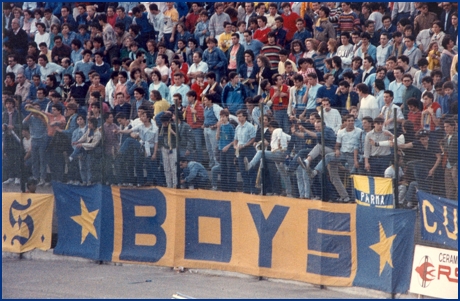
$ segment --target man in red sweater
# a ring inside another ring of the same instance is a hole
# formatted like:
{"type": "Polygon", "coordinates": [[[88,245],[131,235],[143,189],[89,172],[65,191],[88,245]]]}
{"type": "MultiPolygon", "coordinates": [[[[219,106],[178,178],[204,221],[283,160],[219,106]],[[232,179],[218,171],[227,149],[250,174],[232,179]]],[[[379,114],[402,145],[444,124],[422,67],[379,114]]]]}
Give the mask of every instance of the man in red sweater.
{"type": "Polygon", "coordinates": [[[271,108],[274,114],[275,121],[278,121],[279,125],[285,133],[288,133],[290,126],[288,117],[287,112],[289,101],[289,92],[290,88],[287,85],[283,84],[283,79],[282,75],[278,74],[274,74],[272,78],[274,84],[270,90],[270,97],[272,102],[272,106],[271,108]]]}
{"type": "Polygon", "coordinates": [[[255,32],[253,36],[253,38],[258,40],[264,44],[266,44],[268,41],[268,34],[271,30],[267,25],[267,18],[264,16],[258,16],[257,18],[257,22],[259,27],[255,32]]]}
{"type": "Polygon", "coordinates": [[[202,148],[204,135],[202,127],[204,122],[204,110],[203,106],[197,97],[197,93],[193,90],[189,90],[186,95],[188,100],[188,105],[186,108],[185,115],[186,123],[191,127],[194,139],[194,158],[196,162],[202,162],[203,156],[202,148]]]}
{"type": "Polygon", "coordinates": [[[284,26],[287,30],[286,42],[289,43],[293,38],[294,34],[297,30],[296,24],[296,20],[301,17],[296,13],[291,11],[291,8],[289,2],[286,2],[282,4],[283,14],[280,16],[283,18],[284,22],[284,26]]]}

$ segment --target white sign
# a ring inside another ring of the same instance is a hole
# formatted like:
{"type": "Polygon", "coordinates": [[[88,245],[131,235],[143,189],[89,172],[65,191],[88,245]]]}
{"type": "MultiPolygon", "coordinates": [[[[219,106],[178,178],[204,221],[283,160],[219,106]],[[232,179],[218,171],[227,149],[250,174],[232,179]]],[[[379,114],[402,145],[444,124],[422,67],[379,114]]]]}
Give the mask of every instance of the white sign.
{"type": "Polygon", "coordinates": [[[410,292],[412,293],[439,298],[454,299],[458,299],[458,251],[448,250],[424,246],[416,245],[414,255],[410,287],[410,292]]]}

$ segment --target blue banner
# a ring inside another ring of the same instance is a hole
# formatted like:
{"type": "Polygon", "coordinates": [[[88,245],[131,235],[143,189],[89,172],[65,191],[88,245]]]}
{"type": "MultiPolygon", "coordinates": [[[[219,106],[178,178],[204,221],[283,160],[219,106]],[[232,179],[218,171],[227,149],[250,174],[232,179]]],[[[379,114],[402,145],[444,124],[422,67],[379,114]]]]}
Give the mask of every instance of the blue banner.
{"type": "Polygon", "coordinates": [[[357,218],[356,222],[357,232],[357,243],[358,251],[357,253],[358,265],[357,273],[352,285],[375,289],[391,293],[402,293],[408,291],[411,274],[412,261],[407,259],[412,258],[414,247],[414,233],[415,229],[416,213],[411,210],[398,209],[390,210],[379,210],[374,208],[363,206],[357,206],[357,218]]]}
{"type": "Polygon", "coordinates": [[[434,242],[454,248],[458,251],[458,202],[430,194],[420,190],[418,190],[417,195],[419,203],[419,207],[421,220],[421,229],[422,239],[434,242]]]}
{"type": "Polygon", "coordinates": [[[111,261],[113,249],[114,232],[113,202],[110,186],[94,185],[90,187],[83,187],[63,184],[58,182],[53,182],[53,187],[55,198],[58,223],[58,242],[54,250],[54,254],[76,256],[96,260],[100,260],[111,261]]]}
{"type": "Polygon", "coordinates": [[[55,249],[56,254],[68,255],[115,262],[144,263],[157,265],[232,271],[259,276],[295,280],[331,286],[360,286],[392,293],[403,293],[408,291],[414,244],[415,211],[410,210],[386,210],[353,204],[331,204],[312,200],[307,202],[291,198],[259,196],[248,196],[242,193],[227,193],[208,191],[179,190],[163,188],[148,188],[138,189],[100,186],[82,187],[53,183],[57,207],[58,223],[58,244],[55,249]]]}

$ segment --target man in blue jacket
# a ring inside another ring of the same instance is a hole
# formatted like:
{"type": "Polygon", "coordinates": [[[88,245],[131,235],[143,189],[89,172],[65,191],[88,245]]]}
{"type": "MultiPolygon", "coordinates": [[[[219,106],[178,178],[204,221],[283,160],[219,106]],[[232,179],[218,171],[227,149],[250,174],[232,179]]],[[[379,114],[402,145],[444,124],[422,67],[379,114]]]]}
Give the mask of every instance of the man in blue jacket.
{"type": "Polygon", "coordinates": [[[235,72],[230,72],[229,77],[229,82],[225,86],[222,93],[222,108],[229,108],[230,113],[235,115],[238,110],[243,108],[244,101],[246,98],[246,92],[243,85],[239,81],[239,75],[235,72]]]}
{"type": "Polygon", "coordinates": [[[183,171],[183,175],[180,180],[181,184],[186,185],[191,189],[209,189],[210,183],[207,171],[202,164],[194,161],[190,161],[185,157],[180,158],[180,167],[183,171]]]}
{"type": "Polygon", "coordinates": [[[222,50],[216,47],[218,41],[214,38],[207,38],[207,44],[208,48],[204,51],[203,56],[203,61],[208,64],[209,71],[213,71],[216,75],[216,80],[219,84],[221,78],[225,73],[225,68],[227,63],[227,59],[225,55],[222,50]]]}

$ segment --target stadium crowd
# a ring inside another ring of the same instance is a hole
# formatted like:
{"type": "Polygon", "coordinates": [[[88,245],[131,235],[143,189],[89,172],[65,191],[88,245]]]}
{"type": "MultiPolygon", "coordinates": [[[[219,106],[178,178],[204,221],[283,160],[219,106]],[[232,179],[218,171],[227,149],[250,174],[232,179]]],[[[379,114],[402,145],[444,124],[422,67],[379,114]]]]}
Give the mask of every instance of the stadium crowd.
{"type": "Polygon", "coordinates": [[[399,192],[401,205],[411,207],[415,201],[415,190],[422,189],[456,201],[458,190],[457,73],[458,16],[456,2],[392,2],[388,3],[314,2],[72,2],[3,2],[3,142],[3,184],[20,184],[21,161],[27,173],[38,180],[38,185],[48,185],[51,179],[77,185],[105,184],[127,186],[152,185],[260,193],[262,147],[268,166],[264,169],[267,194],[313,199],[321,195],[321,174],[327,174],[327,188],[330,200],[347,203],[352,200],[350,173],[395,178],[393,146],[396,141],[399,149],[399,192]],[[177,167],[181,170],[180,180],[176,177],[177,167]]]}

